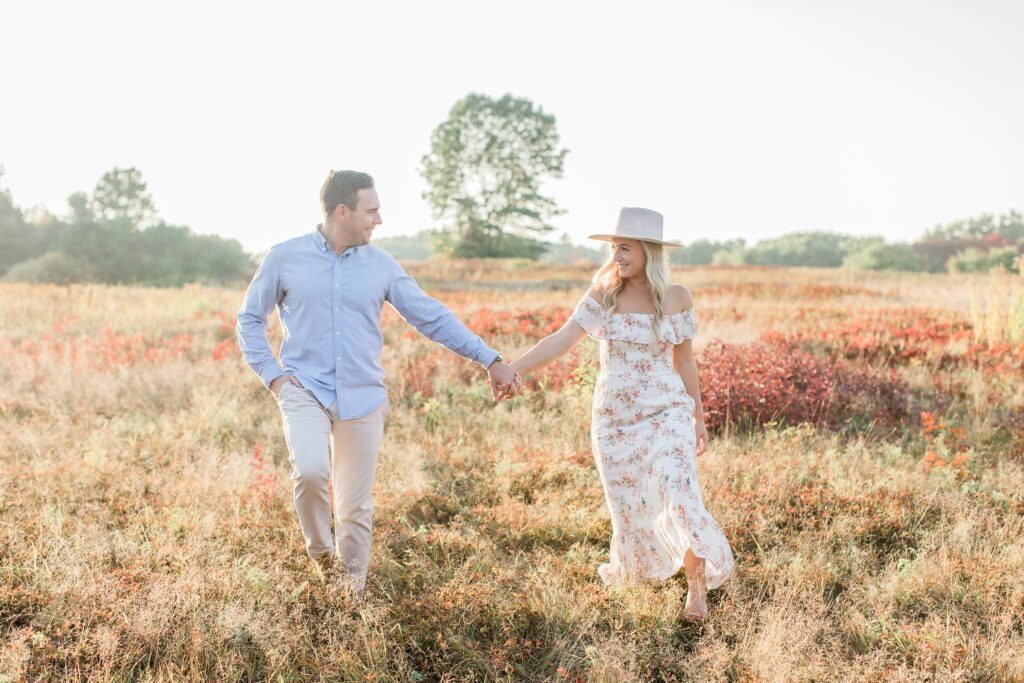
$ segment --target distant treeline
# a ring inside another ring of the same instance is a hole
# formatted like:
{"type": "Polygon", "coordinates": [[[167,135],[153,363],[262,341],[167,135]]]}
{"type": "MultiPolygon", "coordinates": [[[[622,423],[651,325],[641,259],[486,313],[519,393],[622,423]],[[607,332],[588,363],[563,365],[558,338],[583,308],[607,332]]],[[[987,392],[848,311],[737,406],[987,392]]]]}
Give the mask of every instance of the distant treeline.
{"type": "MultiPolygon", "coordinates": [[[[842,267],[861,270],[895,270],[929,272],[984,272],[999,267],[1020,273],[1020,258],[1024,251],[1024,221],[1020,212],[1012,211],[996,217],[988,214],[935,227],[914,243],[888,242],[879,236],[859,237],[824,231],[796,232],[749,245],[742,239],[721,241],[699,240],[669,251],[673,263],[691,265],[731,264],[821,267],[842,267]]],[[[374,242],[398,258],[406,260],[421,260],[433,257],[431,231],[424,231],[415,235],[383,238],[374,242]]],[[[601,249],[570,244],[567,234],[560,242],[551,244],[540,258],[542,262],[563,263],[588,260],[597,263],[605,257],[601,249]]]]}
{"type": "Polygon", "coordinates": [[[45,210],[31,210],[27,216],[15,205],[9,191],[0,188],[0,273],[4,280],[57,283],[90,282],[174,286],[193,282],[214,283],[235,282],[247,278],[256,266],[237,240],[193,233],[187,226],[171,225],[159,219],[140,172],[136,168],[115,169],[104,174],[91,195],[81,191],[68,197],[68,213],[61,218],[45,210]]]}
{"type": "MultiPolygon", "coordinates": [[[[193,282],[234,283],[248,279],[255,267],[255,261],[236,240],[194,233],[186,226],[171,225],[159,219],[139,170],[115,168],[103,175],[91,195],[80,191],[68,197],[68,214],[59,217],[45,210],[20,211],[8,191],[0,187],[0,275],[4,280],[54,283],[91,282],[175,286],[193,282]]],[[[983,272],[999,267],[1019,274],[1024,252],[1024,218],[1013,210],[999,216],[987,215],[937,226],[913,243],[888,242],[881,237],[857,237],[822,231],[793,233],[748,245],[743,239],[721,241],[698,240],[670,252],[673,263],[695,265],[734,264],[822,267],[841,267],[864,270],[983,272]]],[[[423,231],[414,235],[380,238],[373,242],[404,261],[432,258],[435,231],[423,231]]],[[[546,263],[601,262],[604,253],[601,249],[572,244],[565,234],[559,242],[545,243],[539,259],[546,263]]]]}

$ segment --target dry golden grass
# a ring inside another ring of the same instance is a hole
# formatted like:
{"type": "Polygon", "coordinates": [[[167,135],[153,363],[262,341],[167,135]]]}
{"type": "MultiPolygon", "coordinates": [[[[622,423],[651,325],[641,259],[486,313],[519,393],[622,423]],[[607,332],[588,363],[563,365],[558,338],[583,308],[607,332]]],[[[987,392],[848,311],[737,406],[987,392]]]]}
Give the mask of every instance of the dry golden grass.
{"type": "MultiPolygon", "coordinates": [[[[912,424],[883,438],[840,435],[797,425],[715,438],[700,466],[705,499],[730,538],[737,556],[737,573],[712,599],[710,619],[700,627],[679,620],[686,583],[679,580],[609,591],[601,586],[594,567],[606,557],[610,523],[588,445],[590,395],[585,384],[567,383],[557,394],[532,393],[493,407],[480,370],[415,337],[393,313],[385,318],[386,353],[393,404],[376,485],[377,510],[368,598],[358,606],[314,580],[291,503],[289,469],[276,406],[228,342],[241,291],[193,287],[178,290],[0,285],[0,540],[0,681],[41,680],[621,681],[1024,680],[1024,457],[995,445],[1013,441],[983,406],[1024,403],[1022,377],[989,378],[961,368],[954,380],[966,388],[940,417],[965,433],[912,424]],[[953,459],[950,433],[970,443],[955,466],[922,459],[926,450],[953,459]]],[[[952,276],[856,275],[834,271],[704,268],[675,273],[694,291],[702,323],[701,340],[749,341],[766,328],[791,329],[809,316],[828,321],[863,309],[927,307],[970,320],[971,295],[966,279],[952,276]]],[[[414,273],[463,316],[491,309],[571,307],[584,288],[590,269],[433,263],[411,267],[414,273]]],[[[528,337],[513,334],[491,341],[508,355],[528,347],[528,337]]],[[[910,364],[901,371],[924,388],[935,368],[910,364]]]]}

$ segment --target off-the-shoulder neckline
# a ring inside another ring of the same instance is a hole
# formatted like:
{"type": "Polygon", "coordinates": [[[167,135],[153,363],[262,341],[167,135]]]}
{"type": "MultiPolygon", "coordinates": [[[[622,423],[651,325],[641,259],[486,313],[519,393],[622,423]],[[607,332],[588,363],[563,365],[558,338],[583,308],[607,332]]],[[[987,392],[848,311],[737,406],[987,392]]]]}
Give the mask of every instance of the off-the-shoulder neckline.
{"type": "MultiPolygon", "coordinates": [[[[617,312],[612,314],[613,316],[652,316],[656,314],[652,313],[625,313],[617,312]]],[[[602,303],[594,299],[589,295],[585,298],[602,310],[606,310],[602,303]]],[[[667,316],[677,315],[681,315],[695,311],[693,305],[690,308],[675,313],[667,314],[667,316]]]]}
{"type": "MultiPolygon", "coordinates": [[[[612,316],[651,316],[656,315],[653,313],[613,313],[612,316]]],[[[666,317],[676,315],[681,315],[692,312],[694,308],[690,308],[675,313],[667,314],[666,317]]]]}

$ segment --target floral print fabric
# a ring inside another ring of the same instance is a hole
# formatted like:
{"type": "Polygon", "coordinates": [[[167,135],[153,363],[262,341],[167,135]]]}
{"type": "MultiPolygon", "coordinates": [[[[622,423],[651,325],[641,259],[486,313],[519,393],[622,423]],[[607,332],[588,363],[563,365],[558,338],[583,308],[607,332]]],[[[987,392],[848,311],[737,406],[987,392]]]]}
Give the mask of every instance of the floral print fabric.
{"type": "Polygon", "coordinates": [[[734,556],[721,528],[704,507],[697,474],[694,404],[672,362],[673,346],[696,336],[696,317],[693,309],[663,317],[657,340],[653,331],[653,314],[614,314],[607,323],[605,307],[586,294],[572,313],[572,319],[600,344],[600,370],[595,387],[591,433],[594,454],[613,524],[609,563],[599,566],[599,576],[609,586],[634,578],[666,579],[682,568],[687,548],[705,559],[706,584],[712,589],[721,585],[731,574],[734,556]]]}

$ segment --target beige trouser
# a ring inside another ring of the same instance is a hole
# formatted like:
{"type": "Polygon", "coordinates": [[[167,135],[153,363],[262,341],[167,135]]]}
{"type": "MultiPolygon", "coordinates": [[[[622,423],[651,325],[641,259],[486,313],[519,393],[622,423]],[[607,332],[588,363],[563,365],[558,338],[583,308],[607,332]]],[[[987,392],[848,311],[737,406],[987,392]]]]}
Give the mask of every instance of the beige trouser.
{"type": "Polygon", "coordinates": [[[277,398],[282,415],[285,436],[293,468],[294,500],[309,556],[315,558],[335,552],[342,566],[350,575],[357,590],[363,590],[370,554],[372,518],[374,509],[372,489],[388,406],[387,402],[365,416],[349,420],[339,420],[336,403],[326,410],[310,391],[286,381],[282,385],[277,398]],[[336,543],[332,538],[330,486],[332,481],[336,543]]]}

